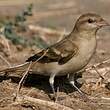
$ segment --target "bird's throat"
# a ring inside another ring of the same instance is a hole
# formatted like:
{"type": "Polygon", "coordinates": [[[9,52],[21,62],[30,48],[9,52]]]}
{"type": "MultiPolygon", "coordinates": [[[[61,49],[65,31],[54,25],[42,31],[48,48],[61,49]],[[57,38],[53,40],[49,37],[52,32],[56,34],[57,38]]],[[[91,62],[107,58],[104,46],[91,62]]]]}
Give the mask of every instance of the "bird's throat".
{"type": "Polygon", "coordinates": [[[76,39],[83,38],[89,40],[93,39],[91,38],[96,38],[96,36],[97,30],[79,30],[75,29],[71,32],[71,36],[69,37],[75,37],[72,39],[76,39]]]}

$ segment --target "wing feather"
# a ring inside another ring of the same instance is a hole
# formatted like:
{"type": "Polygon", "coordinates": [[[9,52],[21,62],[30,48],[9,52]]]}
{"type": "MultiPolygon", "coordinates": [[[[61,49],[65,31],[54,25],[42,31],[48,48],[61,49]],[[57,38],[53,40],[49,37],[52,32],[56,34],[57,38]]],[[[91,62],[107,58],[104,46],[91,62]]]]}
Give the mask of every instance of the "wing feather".
{"type": "Polygon", "coordinates": [[[30,57],[25,61],[28,62],[32,61],[33,62],[40,58],[42,55],[43,57],[37,62],[43,63],[58,62],[58,64],[62,65],[63,64],[64,64],[70,60],[75,54],[76,56],[77,50],[77,46],[73,43],[66,39],[67,40],[60,41],[62,42],[57,43],[54,45],[44,50],[43,50],[40,52],[30,57]],[[45,56],[44,54],[45,52],[45,56]]]}

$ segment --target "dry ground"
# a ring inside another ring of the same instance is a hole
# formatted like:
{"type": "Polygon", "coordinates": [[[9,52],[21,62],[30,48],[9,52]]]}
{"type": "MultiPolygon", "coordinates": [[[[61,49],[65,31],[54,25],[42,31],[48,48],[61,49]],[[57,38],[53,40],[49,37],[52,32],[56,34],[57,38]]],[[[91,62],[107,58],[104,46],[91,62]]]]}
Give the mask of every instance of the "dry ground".
{"type": "MultiPolygon", "coordinates": [[[[49,43],[53,44],[54,43],[58,40],[62,33],[71,31],[74,24],[78,16],[79,16],[83,13],[88,12],[93,12],[97,13],[101,15],[109,22],[110,22],[110,12],[109,14],[110,6],[110,1],[108,0],[98,0],[94,1],[88,0],[83,0],[85,1],[79,0],[76,1],[74,0],[28,0],[28,2],[25,0],[0,0],[0,19],[7,19],[8,15],[8,18],[12,18],[25,7],[29,3],[34,3],[34,15],[28,19],[28,25],[33,25],[37,27],[41,27],[38,31],[37,29],[37,34],[39,33],[43,33],[46,37],[49,43]],[[49,28],[46,30],[51,30],[51,33],[49,33],[43,28],[49,28]]],[[[110,81],[110,62],[101,65],[97,68],[100,73],[102,74],[106,71],[108,73],[104,76],[106,80],[105,79],[103,83],[102,81],[102,86],[98,86],[98,88],[96,88],[96,83],[99,78],[99,76],[95,71],[85,72],[84,71],[83,78],[85,81],[83,85],[79,86],[88,96],[92,101],[90,102],[84,102],[76,91],[74,91],[72,87],[68,84],[68,82],[65,77],[56,78],[55,83],[55,88],[59,87],[60,89],[58,93],[59,95],[58,101],[56,103],[66,106],[73,109],[74,110],[110,110],[110,86],[108,82],[110,81]]],[[[16,91],[17,86],[20,79],[19,77],[16,77],[16,73],[12,73],[14,74],[10,77],[5,77],[1,75],[0,76],[0,110],[54,110],[50,106],[50,108],[46,106],[42,106],[43,103],[39,104],[38,103],[36,107],[32,107],[35,105],[29,104],[13,104],[13,97],[16,91]]],[[[48,82],[48,77],[38,76],[34,75],[29,75],[24,85],[21,90],[21,94],[29,96],[37,99],[41,99],[41,100],[53,102],[50,98],[48,94],[52,94],[51,89],[48,82]]],[[[38,48],[25,48],[18,46],[17,47],[11,43],[9,43],[10,47],[10,51],[4,45],[0,45],[0,55],[7,59],[10,64],[10,65],[14,65],[23,63],[26,59],[29,56],[33,54],[40,49],[38,48]]],[[[98,42],[98,47],[96,51],[96,53],[91,61],[88,66],[96,64],[110,58],[110,27],[105,27],[107,28],[102,29],[99,31],[97,36],[98,42]]],[[[0,69],[5,68],[7,67],[6,63],[1,59],[0,60],[0,69]]],[[[31,40],[31,35],[32,33],[28,35],[26,32],[26,34],[31,40]]],[[[34,32],[36,31],[35,29],[34,32]]]]}

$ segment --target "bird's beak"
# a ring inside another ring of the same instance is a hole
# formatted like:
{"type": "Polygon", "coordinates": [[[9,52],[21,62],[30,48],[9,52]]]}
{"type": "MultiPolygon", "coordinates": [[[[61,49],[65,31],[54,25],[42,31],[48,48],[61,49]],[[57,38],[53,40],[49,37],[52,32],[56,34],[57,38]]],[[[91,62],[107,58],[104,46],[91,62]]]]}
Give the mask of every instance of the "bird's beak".
{"type": "Polygon", "coordinates": [[[110,24],[106,21],[103,19],[96,24],[100,27],[106,26],[110,26],[110,24]]]}

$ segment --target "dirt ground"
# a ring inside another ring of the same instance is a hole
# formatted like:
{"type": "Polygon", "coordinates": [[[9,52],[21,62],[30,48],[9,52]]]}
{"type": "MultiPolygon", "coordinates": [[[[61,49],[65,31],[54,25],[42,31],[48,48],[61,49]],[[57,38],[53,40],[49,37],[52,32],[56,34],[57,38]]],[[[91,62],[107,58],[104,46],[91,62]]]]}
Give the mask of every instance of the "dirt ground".
{"type": "MultiPolygon", "coordinates": [[[[18,0],[0,0],[0,20],[2,19],[13,18],[16,14],[23,10],[26,5],[30,3],[34,3],[33,16],[28,18],[27,25],[36,27],[37,29],[33,30],[26,31],[27,33],[22,34],[27,35],[29,40],[30,40],[33,33],[41,35],[48,43],[50,45],[54,44],[61,36],[63,34],[67,33],[71,31],[76,20],[82,13],[91,12],[97,13],[99,14],[110,23],[110,12],[109,14],[110,6],[110,0],[97,0],[93,1],[89,0],[52,0],[27,0],[29,1],[22,0],[16,1],[18,0]]],[[[56,103],[63,106],[66,110],[66,106],[72,110],[110,110],[110,60],[108,60],[110,57],[110,27],[106,27],[102,29],[97,33],[97,39],[98,43],[96,52],[92,59],[88,65],[88,67],[102,62],[106,60],[109,62],[107,62],[98,66],[97,69],[101,75],[105,74],[104,79],[101,84],[97,83],[100,79],[98,74],[93,68],[89,71],[83,73],[82,78],[84,83],[77,85],[87,96],[90,100],[86,102],[84,101],[77,91],[74,90],[71,85],[70,86],[66,77],[57,77],[55,80],[55,87],[56,91],[59,87],[58,95],[58,99],[56,103]]],[[[0,73],[0,110],[54,110],[52,106],[44,106],[43,103],[37,104],[37,105],[32,102],[27,104],[27,102],[20,104],[15,104],[13,100],[14,96],[15,95],[20,78],[14,73],[8,76],[4,76],[4,75],[0,73]]],[[[49,101],[49,104],[55,102],[50,97],[52,96],[52,92],[48,82],[48,77],[40,76],[33,74],[27,76],[27,78],[25,83],[21,89],[20,95],[25,95],[36,99],[40,99],[42,101],[49,101]]],[[[3,59],[7,60],[11,66],[23,63],[27,58],[40,50],[41,49],[34,46],[26,48],[18,45],[19,46],[13,45],[9,40],[9,48],[4,44],[1,39],[0,44],[0,70],[7,67],[7,65],[3,59]]],[[[57,110],[61,110],[58,107],[57,110]]],[[[23,33],[18,33],[21,34],[23,33]]]]}

